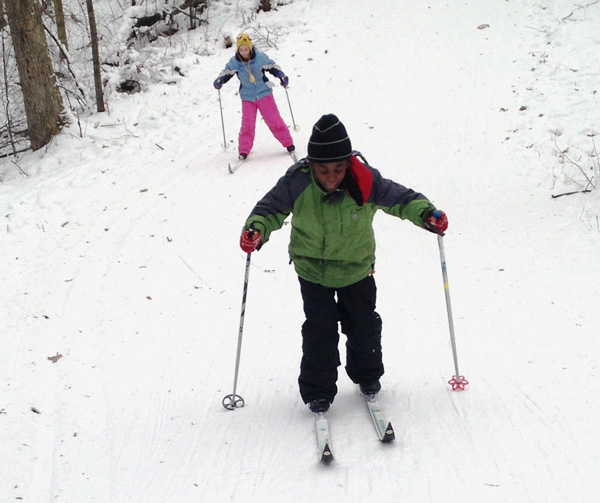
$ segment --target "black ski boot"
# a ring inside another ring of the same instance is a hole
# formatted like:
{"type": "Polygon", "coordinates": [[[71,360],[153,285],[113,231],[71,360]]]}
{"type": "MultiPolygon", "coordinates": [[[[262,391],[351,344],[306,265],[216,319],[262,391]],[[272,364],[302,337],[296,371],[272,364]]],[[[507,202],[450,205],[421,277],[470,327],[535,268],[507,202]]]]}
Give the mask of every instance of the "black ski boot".
{"type": "Polygon", "coordinates": [[[330,401],[325,398],[321,398],[312,401],[308,404],[310,411],[314,413],[323,413],[327,412],[330,406],[330,401]]]}
{"type": "Polygon", "coordinates": [[[363,395],[373,397],[381,390],[381,385],[378,379],[374,381],[370,381],[363,383],[359,383],[360,391],[363,395]]]}

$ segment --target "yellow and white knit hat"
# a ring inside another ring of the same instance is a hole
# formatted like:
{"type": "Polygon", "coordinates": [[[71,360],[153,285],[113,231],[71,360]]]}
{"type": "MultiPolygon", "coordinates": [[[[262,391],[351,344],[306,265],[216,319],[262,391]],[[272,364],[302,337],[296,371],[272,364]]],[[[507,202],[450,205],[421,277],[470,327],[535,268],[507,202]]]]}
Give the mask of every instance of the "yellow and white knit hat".
{"type": "Polygon", "coordinates": [[[247,46],[251,51],[253,47],[253,46],[249,36],[248,33],[242,32],[237,36],[237,40],[236,47],[238,49],[243,45],[247,46]]]}

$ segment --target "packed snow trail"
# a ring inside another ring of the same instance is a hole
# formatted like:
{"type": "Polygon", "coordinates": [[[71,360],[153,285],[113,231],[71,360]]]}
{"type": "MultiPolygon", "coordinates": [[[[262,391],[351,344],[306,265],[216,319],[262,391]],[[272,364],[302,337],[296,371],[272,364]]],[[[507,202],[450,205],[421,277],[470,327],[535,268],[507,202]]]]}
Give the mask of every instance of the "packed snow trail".
{"type": "MultiPolygon", "coordinates": [[[[471,381],[467,391],[456,393],[447,384],[453,369],[437,243],[434,235],[383,214],[376,218],[378,310],[383,319],[385,375],[379,399],[396,431],[396,442],[383,446],[374,434],[363,399],[340,368],[339,392],[329,412],[335,462],[324,470],[315,457],[314,424],[297,391],[302,311],[297,278],[287,259],[288,225],[252,258],[238,390],[247,405],[232,412],[221,407],[233,376],[245,255],[238,247],[239,233],[249,210],[293,163],[259,120],[253,159],[232,177],[224,168],[234,155],[240,104],[233,84],[221,92],[229,148],[223,151],[218,96],[210,84],[232,52],[213,44],[208,56],[193,49],[207,43],[199,29],[146,50],[175,55],[184,75],[172,85],[157,84],[134,96],[112,95],[108,113],[82,117],[84,137],[73,124],[43,152],[29,153],[18,160],[28,178],[6,169],[0,191],[2,214],[3,350],[0,354],[1,401],[0,408],[0,500],[81,502],[318,501],[446,502],[449,496],[463,503],[540,501],[593,503],[598,499],[600,460],[590,436],[600,416],[597,367],[598,232],[593,224],[598,194],[551,200],[552,180],[563,181],[548,130],[562,129],[565,148],[584,136],[597,108],[593,70],[585,68],[596,50],[590,32],[600,13],[593,5],[564,21],[575,6],[563,0],[550,7],[501,1],[438,5],[392,0],[348,6],[346,1],[298,0],[255,18],[255,24],[282,28],[275,55],[290,78],[289,95],[300,131],[291,133],[302,158],[312,125],[322,113],[335,112],[347,127],[354,147],[386,176],[423,192],[450,216],[445,246],[461,370],[471,381]]],[[[291,125],[283,89],[273,90],[284,119],[291,125]]],[[[223,18],[224,30],[248,29],[223,18]]]]}

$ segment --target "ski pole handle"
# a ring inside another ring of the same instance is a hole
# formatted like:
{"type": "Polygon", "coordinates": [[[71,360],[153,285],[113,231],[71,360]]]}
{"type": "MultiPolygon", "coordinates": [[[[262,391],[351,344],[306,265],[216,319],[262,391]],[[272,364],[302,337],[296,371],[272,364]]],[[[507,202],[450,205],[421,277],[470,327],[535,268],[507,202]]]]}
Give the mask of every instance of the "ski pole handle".
{"type": "Polygon", "coordinates": [[[444,231],[445,231],[448,225],[447,218],[443,211],[436,209],[430,213],[430,215],[426,224],[427,229],[441,236],[445,235],[444,231]]]}

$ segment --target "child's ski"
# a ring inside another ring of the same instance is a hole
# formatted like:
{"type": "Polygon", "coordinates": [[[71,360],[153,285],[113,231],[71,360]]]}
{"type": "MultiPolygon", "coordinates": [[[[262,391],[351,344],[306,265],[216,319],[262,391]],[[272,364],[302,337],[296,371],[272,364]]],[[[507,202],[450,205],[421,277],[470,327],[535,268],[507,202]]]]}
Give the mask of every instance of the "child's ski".
{"type": "Polygon", "coordinates": [[[328,465],[334,459],[331,447],[331,442],[327,418],[325,417],[325,413],[320,412],[318,413],[313,413],[315,421],[315,428],[317,439],[318,453],[320,461],[328,465]]]}
{"type": "MultiPolygon", "coordinates": [[[[243,158],[238,158],[235,162],[231,163],[228,163],[228,172],[231,174],[235,173],[235,172],[247,159],[248,158],[241,159],[243,158]]],[[[294,162],[295,163],[299,162],[295,152],[293,150],[292,152],[288,152],[294,162]]]]}
{"type": "Polygon", "coordinates": [[[232,174],[246,161],[246,159],[238,158],[238,160],[232,164],[233,163],[228,163],[228,171],[231,175],[232,174]]]}
{"type": "Polygon", "coordinates": [[[385,419],[384,414],[376,396],[372,395],[363,395],[371,416],[378,436],[381,441],[385,443],[393,441],[395,438],[395,434],[391,422],[389,422],[385,419]]]}

